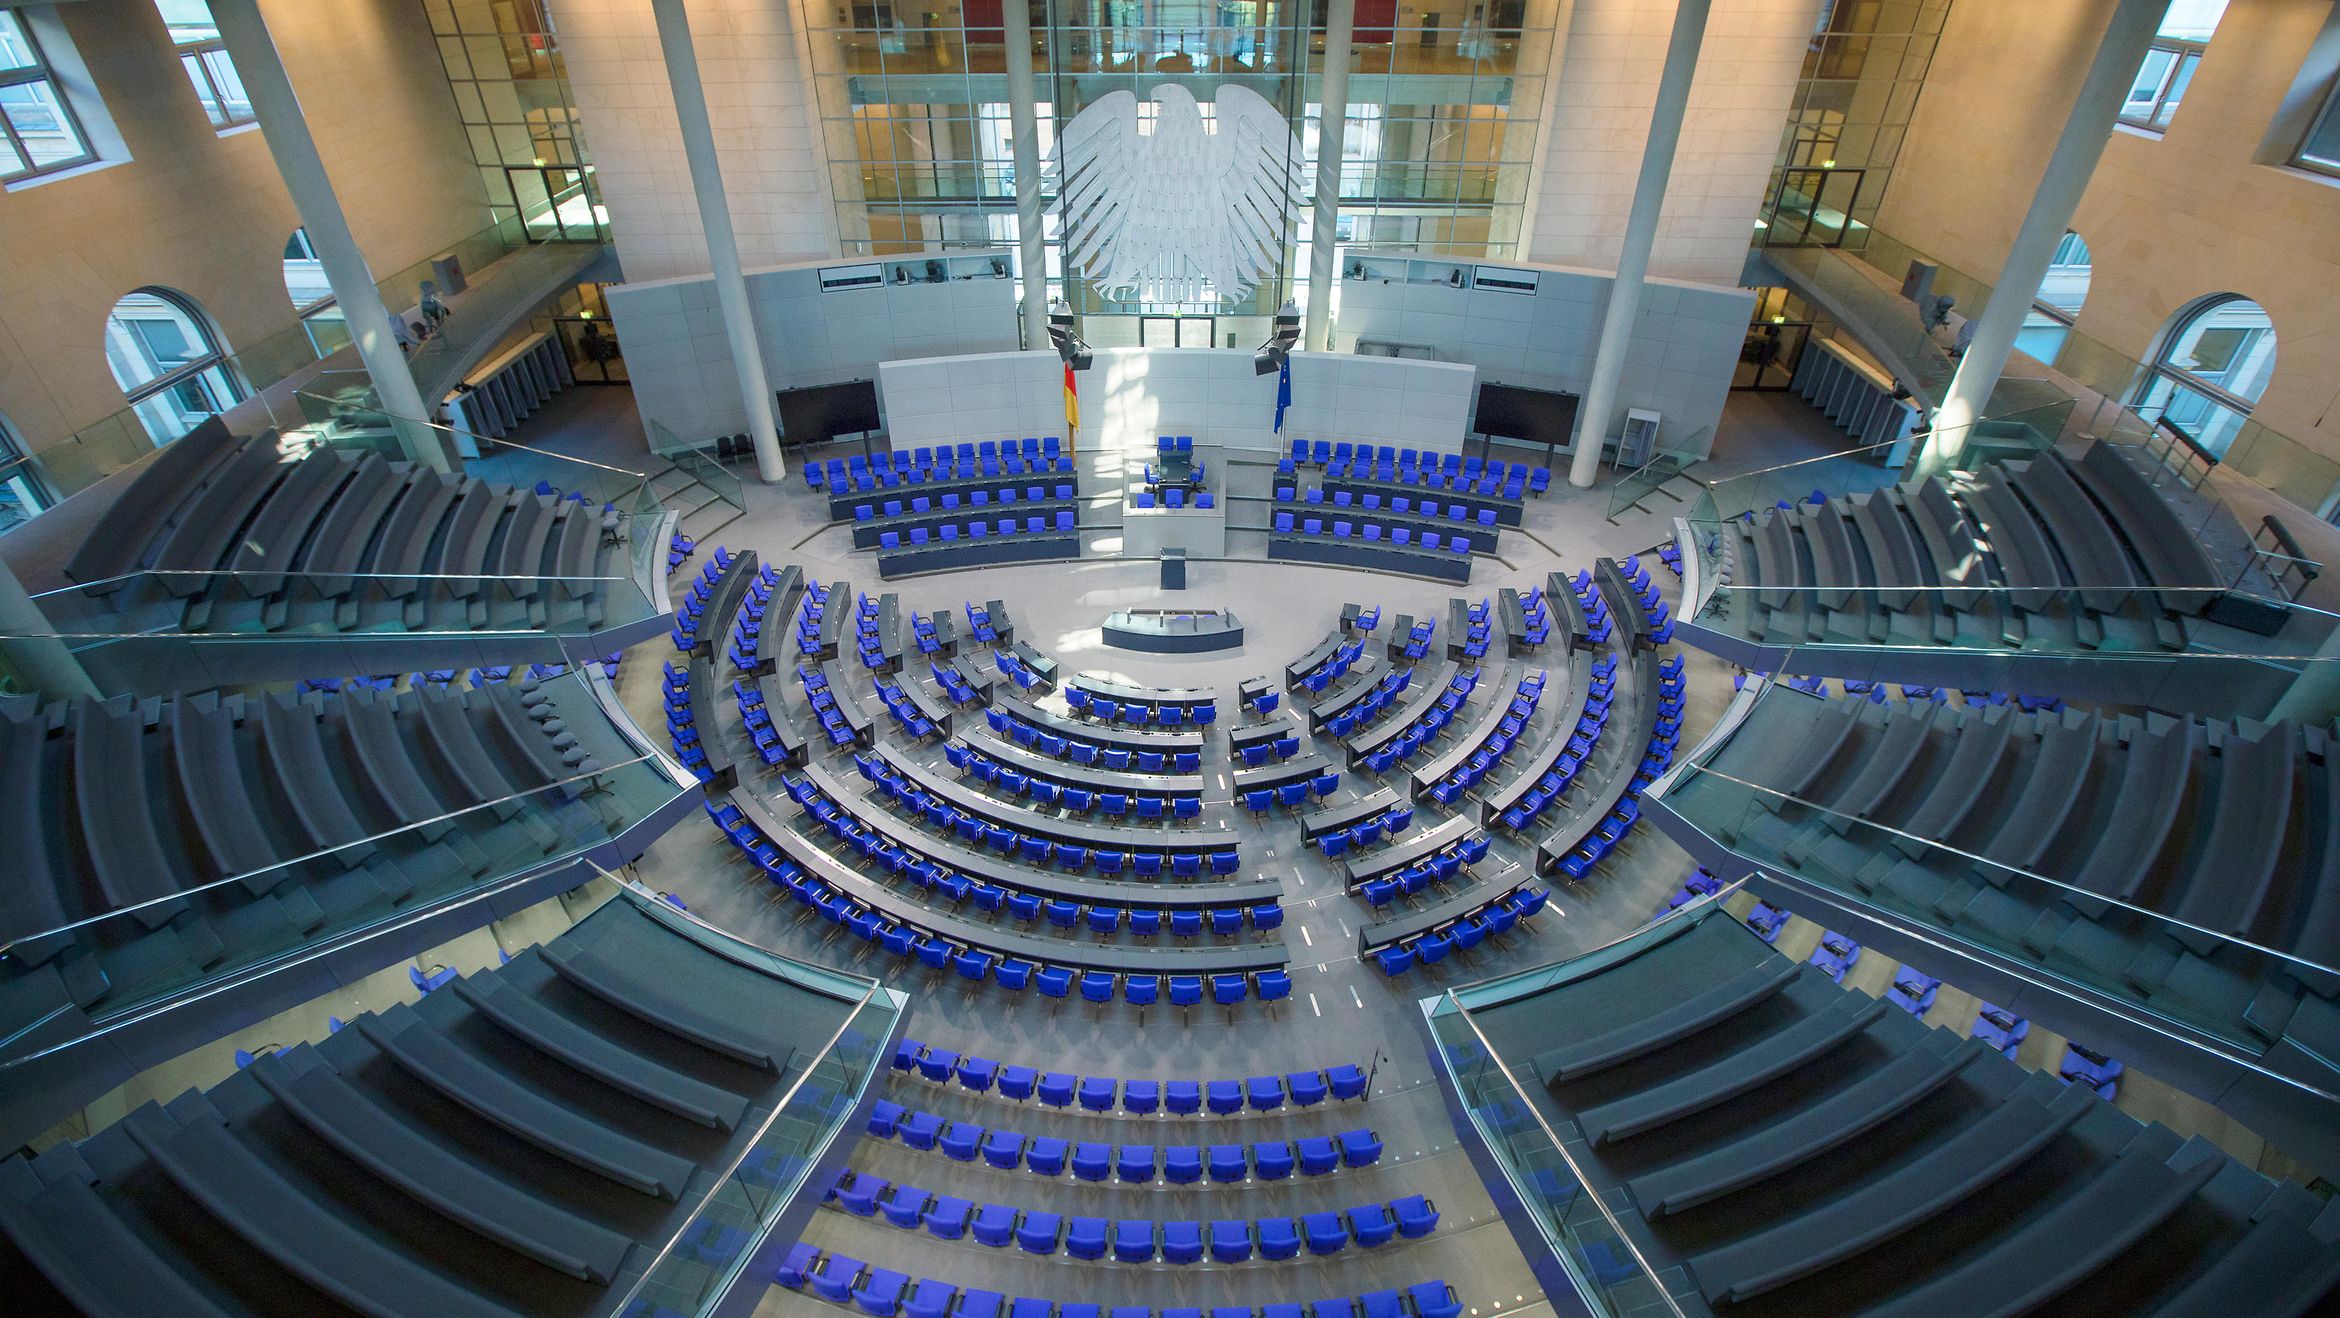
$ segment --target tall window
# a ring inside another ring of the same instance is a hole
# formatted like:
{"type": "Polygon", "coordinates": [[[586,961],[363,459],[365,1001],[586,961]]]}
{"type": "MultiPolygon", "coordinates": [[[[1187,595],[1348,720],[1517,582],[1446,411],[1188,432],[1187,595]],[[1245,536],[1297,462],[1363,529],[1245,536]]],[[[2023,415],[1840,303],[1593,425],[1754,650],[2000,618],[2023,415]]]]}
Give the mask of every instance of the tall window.
{"type": "Polygon", "coordinates": [[[2216,456],[2225,454],[2270,380],[2276,357],[2276,335],[2266,311],[2255,302],[2234,294],[2219,294],[2196,300],[2174,317],[2133,404],[2143,418],[2177,429],[2216,456]]]}
{"type": "Polygon", "coordinates": [[[2120,112],[2120,120],[2134,127],[2165,129],[2182,100],[2202,54],[2226,8],[2229,0],[2172,0],[2120,112]]]}
{"type": "Polygon", "coordinates": [[[0,8],[0,134],[0,181],[9,181],[87,163],[96,156],[21,13],[0,8]]]}
{"type": "Polygon", "coordinates": [[[2087,296],[2092,272],[2092,257],[2085,242],[2078,233],[2068,232],[2060,242],[2017,337],[2016,347],[2043,363],[2054,363],[2087,296]]]}
{"type": "Polygon", "coordinates": [[[255,121],[255,114],[210,13],[207,0],[155,0],[182,62],[211,123],[219,129],[255,121]]]}
{"type": "Polygon", "coordinates": [[[322,359],[351,342],[344,316],[304,229],[296,229],[288,240],[284,252],[284,277],[288,294],[317,355],[322,359]]]}
{"type": "Polygon", "coordinates": [[[196,307],[180,295],[160,288],[141,288],[122,298],[108,317],[105,346],[109,366],[157,447],[182,436],[207,417],[222,411],[240,399],[241,391],[228,369],[223,350],[196,307]]]}

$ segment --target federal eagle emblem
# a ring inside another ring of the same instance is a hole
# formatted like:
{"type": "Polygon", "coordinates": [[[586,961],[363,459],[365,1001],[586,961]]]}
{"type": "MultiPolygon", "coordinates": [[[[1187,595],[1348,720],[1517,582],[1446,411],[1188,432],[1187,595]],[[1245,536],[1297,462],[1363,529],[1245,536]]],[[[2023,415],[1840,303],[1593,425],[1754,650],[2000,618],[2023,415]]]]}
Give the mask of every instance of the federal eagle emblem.
{"type": "Polygon", "coordinates": [[[1303,201],[1301,143],[1283,114],[1258,94],[1236,84],[1219,87],[1211,124],[1188,88],[1166,82],[1150,93],[1157,112],[1150,132],[1141,131],[1139,101],[1131,91],[1112,92],[1080,111],[1060,133],[1047,165],[1060,201],[1067,269],[1079,268],[1105,296],[1168,304],[1241,297],[1279,271],[1289,220],[1303,201]]]}

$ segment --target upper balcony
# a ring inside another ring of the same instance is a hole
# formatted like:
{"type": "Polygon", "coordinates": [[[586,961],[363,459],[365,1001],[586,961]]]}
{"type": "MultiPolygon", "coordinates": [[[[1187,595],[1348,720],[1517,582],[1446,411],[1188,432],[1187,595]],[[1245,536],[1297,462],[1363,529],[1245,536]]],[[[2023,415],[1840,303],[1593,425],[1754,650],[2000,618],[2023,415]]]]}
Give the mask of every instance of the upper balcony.
{"type": "Polygon", "coordinates": [[[1928,972],[1960,983],[2015,1011],[2110,1047],[2232,1113],[2327,1173],[2340,1164],[2340,884],[2340,755],[2324,726],[2105,714],[1947,699],[1817,698],[1797,688],[1750,680],[1712,733],[1644,796],[1661,827],[1718,873],[1754,873],[1754,891],[1928,972]]]}

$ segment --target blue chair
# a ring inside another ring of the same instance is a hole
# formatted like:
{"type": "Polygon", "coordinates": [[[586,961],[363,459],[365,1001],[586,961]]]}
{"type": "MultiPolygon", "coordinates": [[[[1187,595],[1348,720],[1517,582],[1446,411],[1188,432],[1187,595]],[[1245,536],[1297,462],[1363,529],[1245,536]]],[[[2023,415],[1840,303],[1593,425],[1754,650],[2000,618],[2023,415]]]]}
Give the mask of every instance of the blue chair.
{"type": "Polygon", "coordinates": [[[1157,1152],[1155,1146],[1150,1145],[1119,1145],[1115,1155],[1115,1174],[1120,1181],[1131,1184],[1150,1184],[1156,1176],[1157,1152]]]}
{"type": "Polygon", "coordinates": [[[1173,1145],[1162,1149],[1163,1179],[1170,1184],[1191,1184],[1201,1180],[1203,1173],[1202,1151],[1195,1146],[1173,1145]]]}
{"type": "Polygon", "coordinates": [[[1038,1175],[1053,1177],[1062,1175],[1065,1171],[1068,1154],[1068,1142],[1057,1137],[1040,1136],[1032,1139],[1024,1160],[1026,1169],[1038,1175]]]}
{"type": "Polygon", "coordinates": [[[1203,1229],[1200,1223],[1189,1221],[1167,1221],[1160,1225],[1161,1255],[1164,1262],[1175,1264],[1188,1264],[1200,1261],[1204,1251],[1203,1229]]]}
{"type": "Polygon", "coordinates": [[[1296,1160],[1291,1145],[1284,1141],[1263,1141],[1252,1145],[1252,1163],[1255,1174],[1262,1180],[1276,1180],[1289,1179],[1296,1167],[1296,1160]]]}
{"type": "Polygon", "coordinates": [[[1208,1173],[1212,1181],[1224,1183],[1241,1182],[1249,1173],[1249,1163],[1245,1147],[1241,1145],[1215,1145],[1210,1148],[1207,1161],[1208,1173]]]}
{"type": "Polygon", "coordinates": [[[1214,1262],[1226,1264],[1247,1262],[1253,1254],[1252,1225],[1249,1220],[1218,1220],[1211,1224],[1209,1235],[1211,1255],[1214,1262]]]}
{"type": "Polygon", "coordinates": [[[1055,1213],[1032,1210],[1024,1213],[1015,1231],[1016,1243],[1026,1252],[1038,1255],[1050,1255],[1056,1253],[1062,1229],[1062,1218],[1055,1213]]]}
{"type": "MultiPolygon", "coordinates": [[[[1065,1252],[1074,1259],[1101,1260],[1107,1251],[1109,1236],[1109,1222],[1104,1218],[1074,1217],[1069,1222],[1064,1241],[1065,1252]]],[[[1043,1310],[1032,1318],[1047,1318],[1045,1311],[1047,1302],[1038,1300],[1043,1310]]],[[[1020,1298],[1015,1304],[1023,1305],[1027,1302],[1020,1298]]]]}
{"type": "MultiPolygon", "coordinates": [[[[1156,1252],[1156,1227],[1152,1221],[1120,1220],[1115,1222],[1113,1230],[1113,1254],[1116,1261],[1124,1263],[1144,1263],[1152,1260],[1156,1252]]],[[[1147,1318],[1151,1318],[1151,1310],[1140,1306],[1147,1318]]],[[[1118,1307],[1114,1314],[1119,1318],[1121,1311],[1118,1307]]]]}

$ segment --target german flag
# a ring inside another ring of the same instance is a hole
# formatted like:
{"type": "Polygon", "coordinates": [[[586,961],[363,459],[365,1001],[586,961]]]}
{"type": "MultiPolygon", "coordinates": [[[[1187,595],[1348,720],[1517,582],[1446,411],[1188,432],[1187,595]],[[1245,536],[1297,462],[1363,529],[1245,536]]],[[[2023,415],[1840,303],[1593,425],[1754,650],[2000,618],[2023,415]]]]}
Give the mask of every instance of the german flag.
{"type": "Polygon", "coordinates": [[[1079,403],[1074,368],[1068,361],[1064,368],[1063,390],[1065,417],[1068,431],[1067,442],[1068,451],[1077,444],[1077,433],[1079,426],[1079,403]]]}

